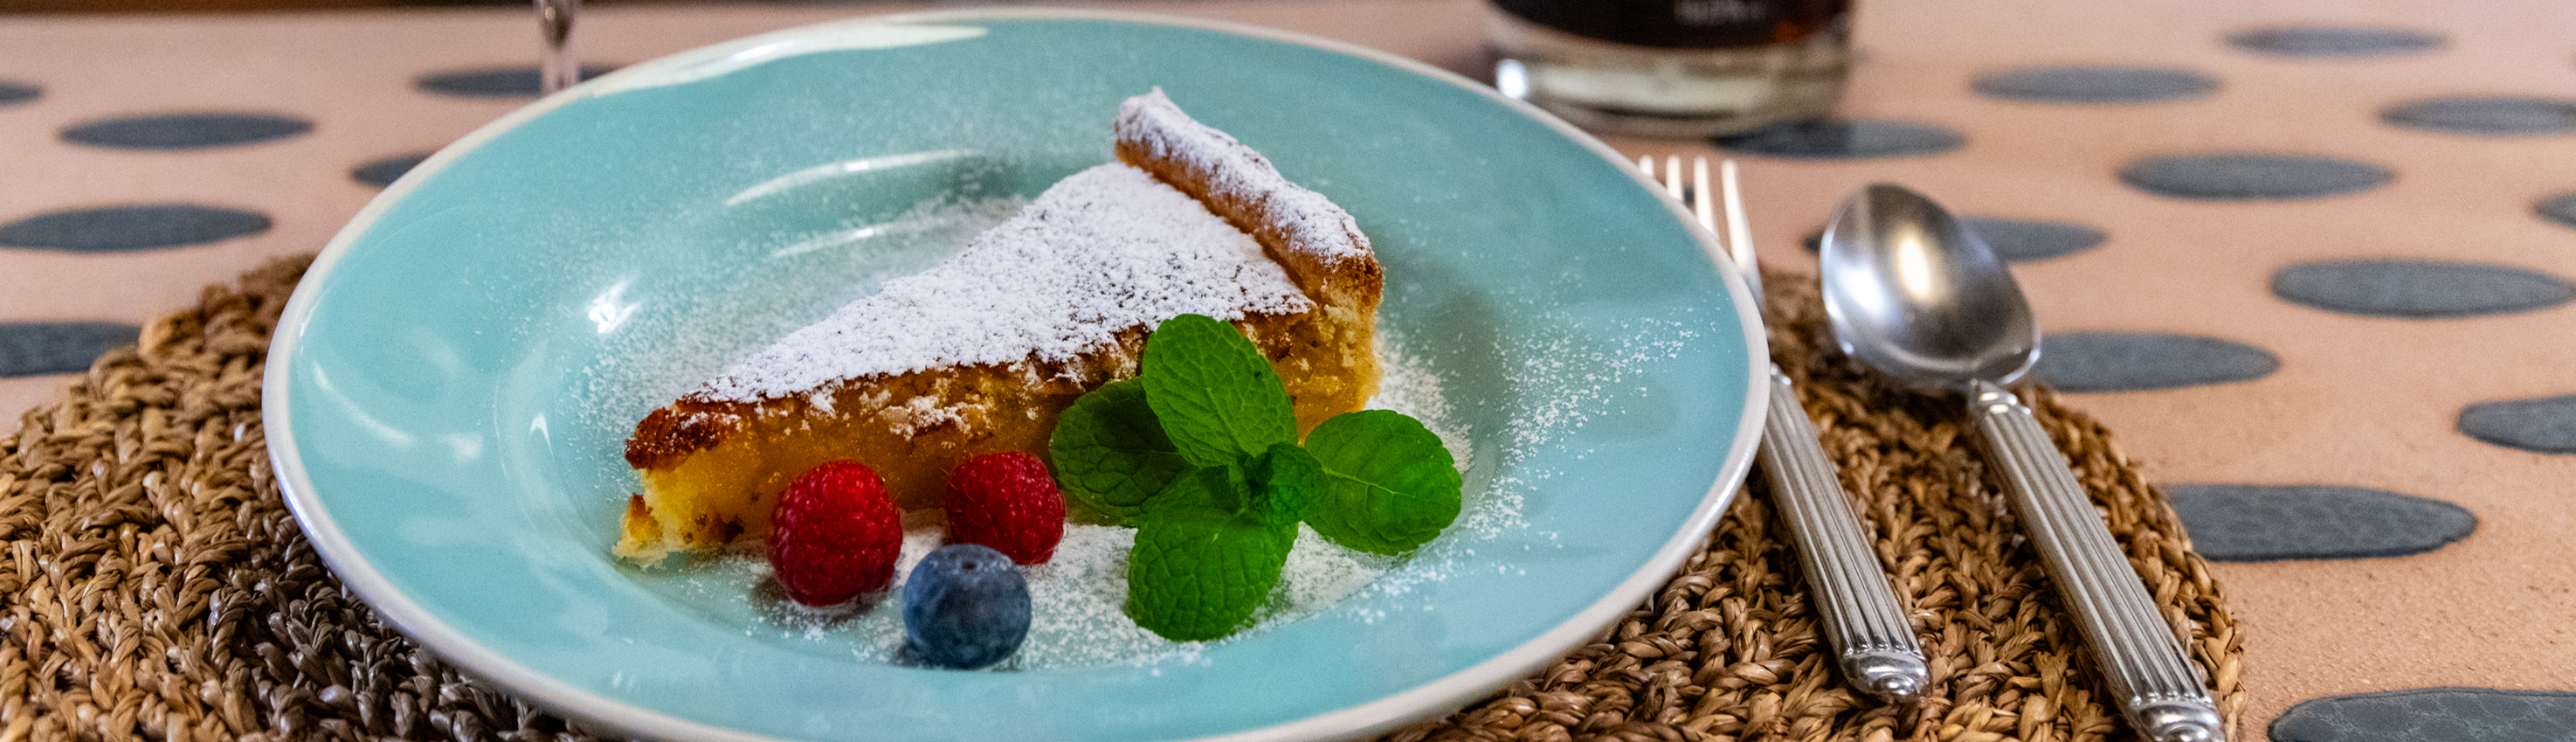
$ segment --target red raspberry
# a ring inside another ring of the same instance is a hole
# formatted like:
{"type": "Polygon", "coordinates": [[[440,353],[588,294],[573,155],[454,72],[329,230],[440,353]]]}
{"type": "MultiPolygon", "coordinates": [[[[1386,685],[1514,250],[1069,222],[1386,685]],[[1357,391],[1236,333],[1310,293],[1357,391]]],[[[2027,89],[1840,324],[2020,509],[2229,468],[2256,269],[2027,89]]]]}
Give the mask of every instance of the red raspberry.
{"type": "Polygon", "coordinates": [[[979,455],[952,470],[944,499],[950,543],[978,544],[1000,551],[1022,565],[1043,564],[1051,557],[1062,536],[1066,514],[1063,496],[1042,461],[1026,452],[1008,451],[979,455]]]}
{"type": "Polygon", "coordinates": [[[782,494],[773,512],[767,554],[777,580],[795,601],[812,606],[827,606],[846,602],[859,594],[884,589],[891,581],[903,539],[899,515],[877,474],[859,462],[839,460],[823,464],[798,477],[782,494]]]}

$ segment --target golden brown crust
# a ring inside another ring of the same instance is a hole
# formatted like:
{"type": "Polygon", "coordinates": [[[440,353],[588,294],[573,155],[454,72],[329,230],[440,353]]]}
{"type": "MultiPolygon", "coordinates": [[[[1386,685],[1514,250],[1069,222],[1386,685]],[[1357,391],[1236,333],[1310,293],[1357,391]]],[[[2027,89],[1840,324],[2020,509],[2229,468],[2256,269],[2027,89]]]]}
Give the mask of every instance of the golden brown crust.
{"type": "Polygon", "coordinates": [[[1283,266],[1297,285],[1319,304],[1355,310],[1373,317],[1382,295],[1382,270],[1366,237],[1349,214],[1318,195],[1285,180],[1263,156],[1224,133],[1189,119],[1157,90],[1124,103],[1115,131],[1115,156],[1192,197],[1262,244],[1267,255],[1283,266]]]}
{"type": "MultiPolygon", "coordinates": [[[[1211,210],[1257,239],[1274,262],[1279,262],[1297,285],[1319,304],[1357,309],[1373,315],[1382,298],[1382,269],[1371,253],[1327,254],[1294,248],[1280,215],[1271,202],[1232,197],[1210,187],[1210,177],[1183,158],[1158,157],[1143,147],[1122,142],[1117,154],[1125,161],[1211,206],[1211,210]]],[[[1347,227],[1348,240],[1364,247],[1368,244],[1352,225],[1347,227]]]]}
{"type": "MultiPolygon", "coordinates": [[[[856,459],[875,469],[899,508],[936,508],[943,497],[948,470],[974,456],[1008,449],[1048,458],[1047,442],[1058,416],[1090,388],[1133,375],[1147,334],[1142,327],[1121,331],[1116,343],[1064,363],[1025,362],[1008,366],[975,365],[852,379],[811,395],[768,398],[754,404],[685,398],[648,416],[665,418],[629,441],[629,450],[675,450],[675,440],[642,441],[649,431],[720,431],[716,436],[657,467],[641,467],[646,493],[630,498],[617,554],[646,563],[658,562],[669,551],[720,545],[740,535],[765,536],[775,498],[795,475],[832,459],[856,459]],[[831,400],[829,414],[810,401],[816,394],[831,400]]],[[[1350,368],[1354,357],[1373,362],[1365,350],[1355,357],[1328,335],[1322,311],[1253,316],[1235,323],[1273,363],[1288,389],[1301,432],[1332,416],[1356,408],[1374,391],[1375,368],[1350,368]]]]}
{"type": "Polygon", "coordinates": [[[1348,408],[1330,411],[1301,405],[1298,412],[1301,433],[1340,411],[1357,409],[1375,394],[1380,375],[1374,356],[1375,313],[1382,299],[1382,271],[1369,241],[1348,213],[1321,196],[1286,180],[1262,155],[1228,135],[1190,119],[1157,90],[1124,102],[1114,130],[1115,156],[1197,200],[1263,245],[1264,251],[1318,307],[1311,321],[1315,344],[1293,362],[1274,355],[1293,397],[1349,399],[1348,408]]]}
{"type": "Polygon", "coordinates": [[[711,447],[734,432],[753,405],[736,402],[715,402],[693,395],[682,397],[671,405],[649,413],[626,443],[625,458],[631,467],[639,469],[664,469],[675,465],[688,454],[711,447]]]}

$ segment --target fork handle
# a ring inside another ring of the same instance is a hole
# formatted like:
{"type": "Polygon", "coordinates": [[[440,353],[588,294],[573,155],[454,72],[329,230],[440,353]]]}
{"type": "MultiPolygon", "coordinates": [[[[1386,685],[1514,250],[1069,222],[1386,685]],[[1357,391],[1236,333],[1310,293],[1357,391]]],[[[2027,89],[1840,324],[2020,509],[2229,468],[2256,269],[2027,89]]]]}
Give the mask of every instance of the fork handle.
{"type": "Polygon", "coordinates": [[[1887,702],[1905,702],[1917,697],[1928,683],[1925,659],[1844,489],[1839,485],[1836,468],[1818,441],[1818,431],[1798,401],[1791,380],[1773,366],[1769,404],[1758,456],[1776,504],[1781,510],[1815,598],[1816,607],[1848,683],[1887,702]]]}
{"type": "Polygon", "coordinates": [[[2150,742],[2224,742],[2221,719],[2174,629],[2160,615],[2142,582],[2119,549],[2064,457],[2020,399],[1998,385],[1976,380],[1969,389],[1969,405],[1983,444],[1995,461],[2008,498],[2041,553],[2045,565],[2078,622],[2128,720],[2150,742]]]}

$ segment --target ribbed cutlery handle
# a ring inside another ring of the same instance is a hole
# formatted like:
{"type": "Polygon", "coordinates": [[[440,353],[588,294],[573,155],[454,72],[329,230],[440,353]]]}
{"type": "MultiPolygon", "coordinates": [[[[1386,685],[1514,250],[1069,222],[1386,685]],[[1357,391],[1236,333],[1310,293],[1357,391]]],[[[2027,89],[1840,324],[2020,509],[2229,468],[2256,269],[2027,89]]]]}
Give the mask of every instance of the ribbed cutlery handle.
{"type": "Polygon", "coordinates": [[[2190,662],[2173,628],[2163,620],[2142,582],[2123,555],[2063,456],[2021,400],[1999,386],[1978,380],[1969,391],[1969,405],[1981,438],[2005,484],[2004,489],[2097,657],[2126,716],[2145,738],[2154,742],[2223,742],[2222,724],[2204,684],[2190,662]]]}
{"type": "Polygon", "coordinates": [[[1927,685],[1925,660],[1845,491],[1839,485],[1835,467],[1818,441],[1818,432],[1799,403],[1789,378],[1772,368],[1770,402],[1759,453],[1760,462],[1795,545],[1827,635],[1838,655],[1847,680],[1859,689],[1891,702],[1911,700],[1927,685]]]}

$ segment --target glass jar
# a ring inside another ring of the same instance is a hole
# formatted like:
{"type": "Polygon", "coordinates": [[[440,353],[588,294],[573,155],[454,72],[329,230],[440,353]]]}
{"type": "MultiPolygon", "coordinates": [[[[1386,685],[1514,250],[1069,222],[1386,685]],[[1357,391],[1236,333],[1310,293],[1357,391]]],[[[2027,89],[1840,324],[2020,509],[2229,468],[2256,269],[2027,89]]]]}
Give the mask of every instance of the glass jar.
{"type": "Polygon", "coordinates": [[[1700,138],[1745,131],[1778,121],[1828,116],[1839,99],[1848,68],[1849,0],[1493,0],[1491,37],[1499,56],[1495,84],[1506,94],[1532,102],[1585,129],[1599,133],[1666,138],[1700,138]]]}

